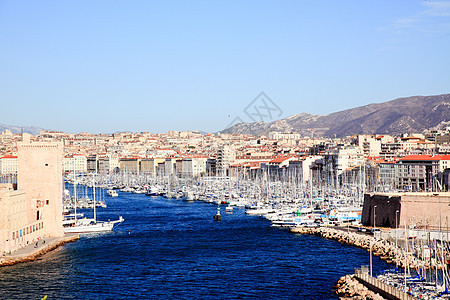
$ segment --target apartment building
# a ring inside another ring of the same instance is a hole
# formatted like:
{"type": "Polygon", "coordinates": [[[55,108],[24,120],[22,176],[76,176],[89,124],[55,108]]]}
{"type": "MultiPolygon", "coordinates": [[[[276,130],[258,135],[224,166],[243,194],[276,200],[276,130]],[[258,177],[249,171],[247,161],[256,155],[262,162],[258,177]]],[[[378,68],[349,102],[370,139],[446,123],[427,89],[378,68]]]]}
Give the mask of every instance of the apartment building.
{"type": "Polygon", "coordinates": [[[205,156],[196,156],[192,157],[186,157],[182,159],[182,172],[181,172],[183,177],[195,177],[204,175],[206,172],[206,163],[208,158],[205,156]]]}
{"type": "Polygon", "coordinates": [[[450,168],[450,155],[411,155],[400,159],[396,165],[395,175],[396,181],[396,187],[403,190],[421,191],[426,190],[432,191],[433,190],[442,189],[443,183],[443,175],[445,170],[450,168]]]}
{"type": "Polygon", "coordinates": [[[17,174],[18,157],[13,155],[6,155],[1,157],[0,158],[0,175],[4,175],[17,174]]]}
{"type": "Polygon", "coordinates": [[[84,155],[78,154],[74,154],[72,155],[68,155],[63,158],[64,171],[66,172],[70,172],[83,173],[87,172],[87,157],[84,155]]]}
{"type": "Polygon", "coordinates": [[[226,146],[222,146],[217,150],[216,167],[216,171],[218,176],[226,176],[229,166],[235,161],[236,153],[235,149],[231,146],[225,145],[226,146]]]}

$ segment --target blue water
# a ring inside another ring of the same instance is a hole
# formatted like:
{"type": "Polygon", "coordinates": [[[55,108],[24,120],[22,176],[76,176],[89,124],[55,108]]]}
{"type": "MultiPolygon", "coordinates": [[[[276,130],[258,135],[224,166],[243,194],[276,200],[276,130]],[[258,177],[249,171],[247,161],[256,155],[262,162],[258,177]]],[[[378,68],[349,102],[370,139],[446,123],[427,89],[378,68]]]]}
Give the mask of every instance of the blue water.
{"type": "MultiPolygon", "coordinates": [[[[270,222],[260,217],[245,215],[245,210],[235,208],[232,214],[222,213],[222,222],[212,220],[218,206],[201,202],[190,203],[180,200],[170,200],[162,198],[153,198],[140,194],[121,194],[118,198],[107,198],[108,208],[98,210],[99,219],[116,219],[122,214],[126,221],[111,233],[82,236],[79,241],[67,244],[38,261],[0,268],[0,299],[39,299],[45,295],[50,299],[248,299],[338,299],[333,295],[332,287],[341,276],[355,272],[353,268],[369,264],[369,256],[366,251],[313,236],[292,234],[285,230],[270,227],[270,222]]],[[[374,270],[378,271],[389,268],[385,262],[374,258],[374,270]]]]}

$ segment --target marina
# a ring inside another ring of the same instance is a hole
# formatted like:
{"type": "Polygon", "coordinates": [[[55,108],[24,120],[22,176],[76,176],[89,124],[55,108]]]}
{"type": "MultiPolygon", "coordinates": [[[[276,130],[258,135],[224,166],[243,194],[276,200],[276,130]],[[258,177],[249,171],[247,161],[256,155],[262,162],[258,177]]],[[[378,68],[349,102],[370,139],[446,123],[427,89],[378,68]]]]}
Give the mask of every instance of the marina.
{"type": "MultiPolygon", "coordinates": [[[[219,223],[213,220],[218,205],[199,201],[190,202],[162,197],[151,197],[141,194],[119,192],[119,196],[107,199],[108,208],[97,211],[100,220],[114,219],[121,215],[127,220],[111,233],[81,235],[80,240],[69,244],[35,262],[1,268],[0,297],[10,299],[37,298],[46,295],[50,298],[77,298],[102,299],[136,297],[147,298],[208,299],[214,297],[225,299],[245,298],[288,299],[338,299],[333,294],[333,286],[342,275],[353,273],[355,267],[368,264],[369,259],[366,250],[311,235],[297,235],[270,226],[270,222],[265,218],[247,215],[243,207],[234,207],[231,214],[221,213],[222,219],[219,223]],[[25,268],[28,275],[23,276],[25,268]]],[[[379,258],[374,258],[374,271],[386,270],[389,266],[379,258]]],[[[226,205],[221,204],[221,211],[225,211],[226,205]]]]}
{"type": "MultiPolygon", "coordinates": [[[[222,221],[221,209],[227,214],[233,214],[236,207],[250,217],[262,217],[270,222],[272,227],[287,227],[292,232],[305,233],[336,240],[342,243],[363,248],[370,252],[370,276],[372,276],[372,253],[395,266],[395,272],[384,272],[377,279],[397,289],[417,297],[422,296],[428,299],[445,299],[449,283],[446,261],[450,261],[448,243],[443,241],[441,232],[440,240],[430,238],[432,234],[422,233],[421,242],[410,241],[407,236],[417,238],[417,232],[410,229],[404,231],[400,229],[382,232],[377,228],[361,227],[362,202],[359,193],[350,196],[341,190],[338,194],[327,194],[323,192],[327,189],[316,190],[312,187],[297,186],[281,181],[260,181],[261,188],[255,187],[252,182],[236,178],[223,177],[225,178],[203,178],[198,181],[166,178],[166,180],[137,180],[140,184],[121,187],[119,193],[143,194],[132,192],[138,190],[146,190],[145,195],[150,198],[162,198],[168,201],[181,200],[188,203],[201,201],[217,205],[217,210],[213,217],[213,221],[222,221]],[[435,251],[428,250],[428,258],[422,253],[433,246],[435,251]],[[424,274],[432,274],[426,281],[424,274]],[[400,282],[394,278],[404,278],[400,282]],[[410,283],[413,277],[414,285],[410,283]],[[428,240],[424,239],[428,235],[428,240]]],[[[104,190],[112,186],[103,186],[104,190]]]]}

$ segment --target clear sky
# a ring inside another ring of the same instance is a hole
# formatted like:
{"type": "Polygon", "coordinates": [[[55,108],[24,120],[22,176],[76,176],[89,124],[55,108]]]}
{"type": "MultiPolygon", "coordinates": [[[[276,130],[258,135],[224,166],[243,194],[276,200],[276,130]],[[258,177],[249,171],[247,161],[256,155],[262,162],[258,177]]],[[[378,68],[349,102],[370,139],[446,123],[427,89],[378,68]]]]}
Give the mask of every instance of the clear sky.
{"type": "Polygon", "coordinates": [[[109,133],[119,131],[138,131],[165,132],[172,130],[201,130],[213,132],[223,129],[236,117],[249,122],[242,110],[263,90],[282,111],[284,117],[299,113],[326,114],[345,109],[407,96],[450,93],[450,1],[416,0],[345,1],[341,0],[249,1],[100,1],[4,1],[0,1],[0,123],[19,126],[35,126],[68,132],[109,133]]]}

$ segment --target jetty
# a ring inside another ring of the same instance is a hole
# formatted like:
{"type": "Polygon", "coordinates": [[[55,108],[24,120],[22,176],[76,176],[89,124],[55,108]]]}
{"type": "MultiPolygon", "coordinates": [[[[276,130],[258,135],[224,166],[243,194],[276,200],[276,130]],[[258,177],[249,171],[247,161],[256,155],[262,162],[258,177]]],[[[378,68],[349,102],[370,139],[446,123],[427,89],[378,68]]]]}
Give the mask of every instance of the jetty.
{"type": "Polygon", "coordinates": [[[344,299],[366,299],[381,300],[385,299],[406,300],[416,300],[417,298],[379,280],[371,276],[365,271],[362,269],[355,269],[355,274],[351,275],[346,275],[340,278],[334,288],[336,294],[344,299]]]}
{"type": "Polygon", "coordinates": [[[395,270],[386,271],[376,277],[372,277],[372,268],[364,267],[355,270],[355,274],[341,277],[335,287],[335,291],[339,296],[354,299],[401,299],[409,300],[422,298],[431,299],[448,299],[449,294],[446,288],[448,270],[447,261],[443,261],[438,258],[446,256],[446,241],[434,241],[434,257],[425,255],[427,247],[412,247],[408,250],[408,246],[402,247],[391,241],[376,236],[363,234],[333,227],[319,227],[295,226],[289,230],[294,233],[307,234],[318,236],[322,238],[335,240],[341,243],[363,248],[373,255],[378,256],[387,262],[395,265],[395,270]],[[405,270],[399,274],[398,270],[405,270]]]}

